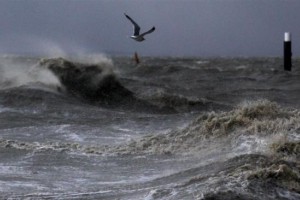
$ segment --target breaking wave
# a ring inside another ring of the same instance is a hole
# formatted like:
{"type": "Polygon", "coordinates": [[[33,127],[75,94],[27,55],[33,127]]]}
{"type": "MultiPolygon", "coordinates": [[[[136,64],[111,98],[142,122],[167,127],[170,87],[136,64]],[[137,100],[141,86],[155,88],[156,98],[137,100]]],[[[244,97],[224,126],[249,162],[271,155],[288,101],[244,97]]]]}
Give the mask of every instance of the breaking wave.
{"type": "Polygon", "coordinates": [[[1,59],[0,68],[0,89],[2,90],[26,86],[29,87],[33,87],[54,92],[56,91],[57,87],[61,87],[60,81],[57,78],[52,72],[47,69],[40,68],[36,65],[37,59],[31,58],[33,59],[18,57],[11,57],[13,58],[7,57],[9,58],[1,59]]]}
{"type": "MultiPolygon", "coordinates": [[[[134,93],[122,85],[114,72],[114,66],[112,60],[105,57],[92,56],[82,58],[72,59],[76,61],[67,60],[63,58],[39,59],[32,59],[27,62],[21,61],[19,65],[15,57],[14,61],[6,60],[1,62],[0,71],[2,72],[0,78],[0,87],[3,99],[5,105],[15,102],[14,104],[25,103],[33,104],[42,100],[46,102],[55,95],[69,96],[80,100],[86,103],[90,103],[105,106],[153,112],[169,112],[174,113],[174,110],[165,106],[157,106],[152,104],[145,100],[136,97],[134,93]],[[36,64],[31,63],[36,62],[36,64]]],[[[75,101],[71,99],[69,101],[75,101]]]]}
{"type": "Polygon", "coordinates": [[[174,195],[180,199],[186,196],[186,191],[192,190],[194,198],[203,200],[218,199],[295,199],[299,199],[300,186],[299,161],[300,155],[300,110],[284,108],[274,102],[266,100],[258,100],[260,101],[245,102],[228,111],[208,112],[201,115],[184,128],[179,130],[173,130],[164,134],[152,134],[132,141],[126,144],[115,146],[104,145],[100,146],[74,143],[54,142],[27,142],[12,140],[0,139],[0,148],[18,150],[25,152],[48,152],[54,151],[80,154],[109,156],[122,155],[138,156],[143,155],[183,155],[196,157],[200,164],[190,169],[185,170],[144,183],[139,183],[141,188],[148,188],[150,184],[157,186],[163,181],[182,179],[172,190],[165,189],[150,191],[146,198],[167,197],[174,195]]]}
{"type": "Polygon", "coordinates": [[[85,99],[93,101],[101,101],[106,103],[110,103],[112,101],[121,101],[121,99],[128,97],[132,97],[133,93],[125,88],[120,83],[116,78],[111,68],[111,66],[106,63],[98,64],[85,64],[68,61],[59,57],[58,59],[44,59],[40,61],[39,65],[44,68],[50,69],[58,78],[67,92],[85,99]]]}
{"type": "MultiPolygon", "coordinates": [[[[280,136],[288,135],[287,142],[291,139],[294,140],[293,135],[298,135],[300,124],[300,110],[284,109],[277,104],[266,100],[258,100],[260,101],[248,102],[241,104],[231,111],[215,113],[217,112],[211,112],[201,115],[185,128],[182,130],[176,130],[166,134],[150,135],[135,141],[134,141],[127,145],[118,147],[118,152],[129,153],[169,153],[173,154],[180,153],[197,152],[203,148],[203,145],[221,138],[231,138],[238,143],[244,137],[247,143],[247,138],[260,137],[260,141],[265,137],[271,138],[275,135],[280,136]]],[[[267,143],[272,146],[274,141],[266,139],[267,143]]],[[[295,149],[290,151],[295,153],[295,149]]]]}
{"type": "Polygon", "coordinates": [[[139,139],[133,140],[127,144],[116,146],[94,146],[82,145],[75,143],[44,143],[46,144],[36,143],[31,144],[24,142],[5,140],[0,141],[0,147],[32,150],[35,149],[48,149],[70,151],[95,154],[194,154],[201,151],[209,146],[213,146],[214,141],[218,145],[223,141],[231,141],[229,145],[242,153],[262,152],[269,154],[284,155],[290,157],[295,157],[299,158],[300,136],[300,111],[295,109],[284,109],[277,104],[266,100],[251,102],[246,102],[237,106],[234,110],[219,113],[211,112],[201,115],[184,128],[180,130],[173,130],[168,133],[154,135],[150,134],[139,139]],[[246,152],[244,151],[243,145],[253,145],[253,147],[246,148],[246,152]]]}

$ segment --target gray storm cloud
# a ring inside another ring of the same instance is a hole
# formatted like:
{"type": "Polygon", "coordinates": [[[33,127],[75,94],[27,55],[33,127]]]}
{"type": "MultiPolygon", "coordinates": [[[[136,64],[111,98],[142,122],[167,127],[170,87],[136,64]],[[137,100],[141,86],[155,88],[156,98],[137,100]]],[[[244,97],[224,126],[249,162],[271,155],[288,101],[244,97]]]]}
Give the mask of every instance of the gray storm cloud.
{"type": "Polygon", "coordinates": [[[167,0],[139,1],[135,0],[121,1],[72,1],[64,0],[42,1],[35,0],[19,1],[10,1],[0,1],[0,22],[1,26],[0,41],[0,53],[24,53],[28,54],[67,53],[93,53],[102,52],[110,54],[120,54],[131,55],[133,51],[138,51],[145,55],[170,56],[280,56],[282,52],[282,44],[284,32],[288,31],[292,32],[294,40],[293,46],[294,56],[299,55],[299,48],[300,28],[297,21],[300,16],[300,2],[295,0],[284,0],[264,1],[259,0],[239,1],[235,0],[219,1],[202,0],[198,1],[179,1],[167,0]],[[124,16],[124,11],[131,16],[144,28],[155,26],[158,29],[143,42],[139,44],[127,38],[132,33],[132,28],[124,16]]]}

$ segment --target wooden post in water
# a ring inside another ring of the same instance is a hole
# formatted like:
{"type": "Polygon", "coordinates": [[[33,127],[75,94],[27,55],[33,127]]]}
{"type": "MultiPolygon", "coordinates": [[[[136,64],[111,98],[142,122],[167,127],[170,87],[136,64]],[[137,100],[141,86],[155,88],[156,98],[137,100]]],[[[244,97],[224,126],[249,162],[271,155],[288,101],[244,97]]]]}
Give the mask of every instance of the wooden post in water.
{"type": "Polygon", "coordinates": [[[292,49],[291,38],[291,34],[289,32],[285,32],[284,37],[284,70],[289,71],[291,71],[292,65],[292,52],[291,47],[292,49]]]}
{"type": "Polygon", "coordinates": [[[134,55],[134,59],[136,63],[137,64],[141,63],[140,62],[137,52],[135,52],[134,55]]]}

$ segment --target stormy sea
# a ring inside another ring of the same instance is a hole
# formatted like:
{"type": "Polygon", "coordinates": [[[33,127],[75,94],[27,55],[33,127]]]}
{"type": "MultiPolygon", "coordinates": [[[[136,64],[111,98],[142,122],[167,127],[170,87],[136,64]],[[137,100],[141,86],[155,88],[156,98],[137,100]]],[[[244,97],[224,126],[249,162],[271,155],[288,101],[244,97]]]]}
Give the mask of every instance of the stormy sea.
{"type": "Polygon", "coordinates": [[[248,58],[207,58],[141,57],[139,65],[130,57],[110,57],[102,55],[53,58],[6,56],[0,56],[0,199],[69,199],[172,200],[184,199],[189,200],[300,200],[300,59],[294,58],[292,71],[283,71],[283,59],[278,57],[248,58]]]}

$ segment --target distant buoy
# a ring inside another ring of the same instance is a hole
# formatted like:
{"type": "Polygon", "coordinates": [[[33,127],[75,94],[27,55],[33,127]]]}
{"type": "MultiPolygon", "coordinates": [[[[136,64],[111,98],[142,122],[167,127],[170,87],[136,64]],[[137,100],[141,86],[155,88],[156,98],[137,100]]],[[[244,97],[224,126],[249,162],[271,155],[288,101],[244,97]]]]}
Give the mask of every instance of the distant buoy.
{"type": "Polygon", "coordinates": [[[137,52],[135,52],[134,55],[134,59],[136,64],[139,64],[140,62],[137,52]]]}
{"type": "Polygon", "coordinates": [[[289,71],[291,71],[292,65],[292,52],[291,47],[292,49],[291,38],[291,34],[289,32],[285,32],[284,37],[284,70],[289,71]]]}

